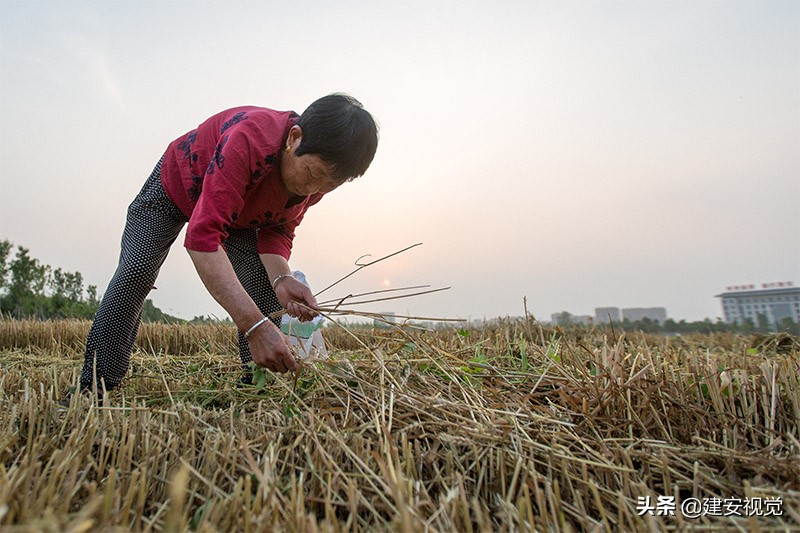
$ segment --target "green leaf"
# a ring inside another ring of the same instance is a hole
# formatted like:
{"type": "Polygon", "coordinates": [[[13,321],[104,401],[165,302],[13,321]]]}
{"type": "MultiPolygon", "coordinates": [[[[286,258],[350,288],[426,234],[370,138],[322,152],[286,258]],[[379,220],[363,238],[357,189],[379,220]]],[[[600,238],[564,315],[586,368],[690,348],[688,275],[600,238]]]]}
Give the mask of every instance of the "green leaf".
{"type": "Polygon", "coordinates": [[[253,375],[254,385],[257,389],[262,390],[266,387],[266,379],[267,377],[264,368],[258,366],[253,363],[252,362],[251,367],[253,375]]]}
{"type": "Polygon", "coordinates": [[[418,348],[415,343],[410,342],[403,344],[402,350],[406,352],[413,353],[417,353],[415,352],[419,349],[418,348]]]}
{"type": "Polygon", "coordinates": [[[192,531],[196,531],[199,527],[202,521],[202,518],[210,503],[207,501],[196,509],[189,523],[189,529],[192,531]]]}
{"type": "Polygon", "coordinates": [[[527,344],[524,338],[520,337],[518,344],[519,349],[521,358],[520,368],[522,372],[526,372],[528,368],[529,362],[526,347],[527,344]]]}
{"type": "Polygon", "coordinates": [[[288,398],[284,400],[282,407],[282,412],[285,418],[289,419],[298,416],[299,412],[298,408],[288,398]]]}
{"type": "Polygon", "coordinates": [[[557,362],[561,362],[561,359],[558,353],[560,345],[560,337],[559,339],[554,332],[552,336],[551,334],[550,342],[547,348],[546,356],[553,360],[557,362]]]}
{"type": "Polygon", "coordinates": [[[475,363],[484,363],[488,360],[487,359],[486,355],[481,351],[480,347],[476,347],[475,357],[474,357],[468,361],[470,362],[475,363]]]}

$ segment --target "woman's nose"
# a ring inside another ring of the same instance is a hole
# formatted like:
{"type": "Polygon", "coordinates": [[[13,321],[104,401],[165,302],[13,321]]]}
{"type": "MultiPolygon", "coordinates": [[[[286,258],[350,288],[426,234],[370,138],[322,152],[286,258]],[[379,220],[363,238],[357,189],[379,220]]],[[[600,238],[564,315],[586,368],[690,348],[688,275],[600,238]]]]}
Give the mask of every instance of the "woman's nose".
{"type": "Polygon", "coordinates": [[[307,195],[315,194],[319,192],[322,188],[323,184],[320,182],[316,180],[312,180],[309,184],[307,188],[307,195]]]}

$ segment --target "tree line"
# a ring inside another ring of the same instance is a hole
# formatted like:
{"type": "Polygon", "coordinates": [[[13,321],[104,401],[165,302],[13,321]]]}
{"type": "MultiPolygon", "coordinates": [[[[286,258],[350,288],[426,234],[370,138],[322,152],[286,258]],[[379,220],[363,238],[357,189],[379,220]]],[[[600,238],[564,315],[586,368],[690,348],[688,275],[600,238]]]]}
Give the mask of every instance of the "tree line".
{"type": "MultiPolygon", "coordinates": [[[[15,247],[9,240],[1,240],[0,245],[0,313],[4,316],[20,319],[27,318],[41,319],[62,318],[70,318],[93,319],[100,302],[95,284],[84,287],[84,278],[80,272],[71,272],[42,263],[31,255],[29,249],[22,246],[16,246],[16,252],[12,253],[15,247]]],[[[142,320],[149,322],[167,322],[180,323],[184,320],[165,314],[148,299],[143,307],[142,320]]]]}
{"type": "MultiPolygon", "coordinates": [[[[730,323],[720,320],[714,321],[708,320],[689,322],[685,320],[676,321],[672,319],[666,319],[663,323],[653,319],[645,318],[635,321],[624,319],[620,322],[613,322],[612,327],[625,331],[639,331],[647,333],[678,334],[705,333],[722,333],[727,332],[748,334],[757,333],[767,333],[777,331],[785,332],[795,335],[800,335],[800,326],[790,318],[785,318],[778,324],[771,324],[765,315],[759,314],[757,324],[748,318],[742,323],[730,323]]],[[[569,313],[564,312],[559,315],[557,323],[562,326],[567,326],[573,323],[569,313]]]]}

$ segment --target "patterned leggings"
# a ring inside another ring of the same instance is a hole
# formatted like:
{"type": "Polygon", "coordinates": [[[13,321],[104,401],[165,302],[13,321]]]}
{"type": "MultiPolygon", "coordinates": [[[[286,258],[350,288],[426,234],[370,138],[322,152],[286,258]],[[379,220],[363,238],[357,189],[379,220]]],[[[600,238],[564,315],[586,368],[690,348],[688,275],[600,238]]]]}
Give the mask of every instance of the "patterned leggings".
{"type": "MultiPolygon", "coordinates": [[[[166,195],[161,184],[161,161],[159,161],[140,192],[128,208],[127,219],[122,237],[119,264],[102,299],[87,339],[84,363],[80,380],[81,389],[91,389],[96,374],[98,388],[112,389],[119,385],[126,374],[141,319],[142,308],[171,247],[187,220],[185,216],[166,195]]],[[[265,315],[281,308],[269,281],[269,276],[259,258],[256,247],[257,229],[229,230],[229,236],[223,245],[239,280],[247,292],[265,315]]],[[[243,366],[252,360],[248,343],[240,331],[238,338],[240,356],[243,366]]]]}

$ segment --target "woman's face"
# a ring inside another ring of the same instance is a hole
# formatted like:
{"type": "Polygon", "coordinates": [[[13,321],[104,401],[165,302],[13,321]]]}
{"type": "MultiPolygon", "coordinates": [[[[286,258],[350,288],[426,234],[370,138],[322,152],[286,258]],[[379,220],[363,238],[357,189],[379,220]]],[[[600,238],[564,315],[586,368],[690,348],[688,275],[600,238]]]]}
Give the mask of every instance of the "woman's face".
{"type": "Polygon", "coordinates": [[[292,126],[287,141],[290,150],[282,152],[281,169],[281,177],[284,187],[289,195],[306,196],[318,193],[324,194],[333,191],[342,183],[333,180],[333,167],[326,163],[316,155],[306,154],[296,157],[295,152],[300,143],[302,136],[301,129],[297,126],[292,126]]]}

